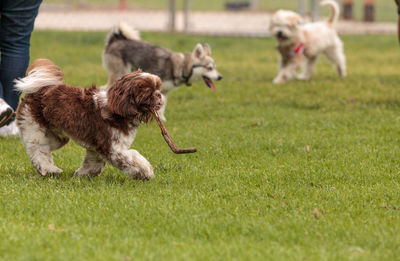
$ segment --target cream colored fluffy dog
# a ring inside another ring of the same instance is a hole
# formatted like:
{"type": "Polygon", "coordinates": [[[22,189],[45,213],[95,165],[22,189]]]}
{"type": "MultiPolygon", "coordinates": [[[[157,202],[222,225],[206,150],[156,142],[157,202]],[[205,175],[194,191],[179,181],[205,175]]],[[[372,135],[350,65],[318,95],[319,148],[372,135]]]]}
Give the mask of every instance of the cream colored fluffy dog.
{"type": "Polygon", "coordinates": [[[279,10],[272,16],[270,28],[271,33],[277,38],[278,44],[277,48],[281,56],[280,61],[278,74],[273,81],[273,83],[285,83],[295,76],[300,80],[307,80],[311,78],[318,57],[322,52],[332,62],[337,69],[338,74],[342,77],[346,76],[346,61],[343,49],[343,44],[336,32],[335,25],[339,17],[339,6],[334,0],[326,0],[321,2],[321,5],[327,5],[331,7],[332,12],[330,17],[325,21],[304,24],[301,16],[295,12],[283,10],[279,10]],[[303,66],[301,74],[296,75],[297,71],[303,66]]]}

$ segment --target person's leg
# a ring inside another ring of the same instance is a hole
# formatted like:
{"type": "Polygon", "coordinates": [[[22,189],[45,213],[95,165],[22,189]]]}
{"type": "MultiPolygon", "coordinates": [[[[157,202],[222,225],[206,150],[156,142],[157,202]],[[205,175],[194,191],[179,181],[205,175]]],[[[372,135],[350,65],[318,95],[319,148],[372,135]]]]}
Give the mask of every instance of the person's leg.
{"type": "MultiPolygon", "coordinates": [[[[4,101],[3,96],[3,87],[0,81],[0,128],[5,125],[9,124],[10,120],[12,119],[13,113],[14,113],[12,108],[4,101]]],[[[3,2],[1,0],[0,3],[0,28],[1,26],[1,14],[2,6],[3,2]]],[[[0,39],[2,38],[0,33],[0,39]]]]}
{"type": "Polygon", "coordinates": [[[0,49],[1,53],[0,74],[0,79],[3,98],[14,110],[17,108],[19,100],[19,93],[14,90],[14,80],[17,78],[23,77],[29,62],[30,55],[29,54],[31,33],[33,29],[35,19],[42,0],[2,0],[0,27],[0,49]]]}
{"type": "Polygon", "coordinates": [[[13,111],[17,108],[19,101],[19,93],[14,90],[14,80],[24,76],[27,67],[29,63],[29,57],[30,39],[37,13],[42,0],[0,0],[0,50],[1,54],[0,69],[0,135],[5,136],[18,134],[18,129],[12,117],[13,111]],[[1,127],[10,123],[13,123],[8,126],[1,127]]]}

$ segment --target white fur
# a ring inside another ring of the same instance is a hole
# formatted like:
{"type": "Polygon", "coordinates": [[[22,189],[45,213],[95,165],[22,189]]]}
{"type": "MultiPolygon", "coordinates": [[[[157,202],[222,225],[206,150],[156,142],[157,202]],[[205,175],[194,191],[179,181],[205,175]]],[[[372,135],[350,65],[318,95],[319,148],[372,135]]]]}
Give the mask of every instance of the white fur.
{"type": "Polygon", "coordinates": [[[165,122],[167,121],[165,114],[166,104],[167,106],[168,95],[170,92],[179,88],[179,86],[175,86],[173,82],[171,81],[164,81],[163,83],[162,90],[164,103],[162,105],[159,111],[158,112],[159,115],[161,120],[165,122]]]}
{"type": "Polygon", "coordinates": [[[56,139],[54,139],[50,136],[46,135],[46,130],[39,125],[33,118],[29,110],[26,107],[22,108],[22,113],[24,116],[22,120],[17,119],[17,123],[20,128],[20,133],[21,139],[25,145],[27,153],[33,165],[42,176],[49,174],[57,174],[63,171],[54,165],[53,158],[51,152],[59,147],[59,144],[56,139]]]}
{"type": "Polygon", "coordinates": [[[4,100],[0,98],[0,112],[6,111],[7,109],[11,109],[11,108],[4,100]]]}
{"type": "Polygon", "coordinates": [[[145,77],[149,77],[153,78],[154,82],[154,85],[157,85],[157,80],[159,77],[153,74],[147,73],[148,72],[143,72],[142,71],[141,76],[145,77]]]}
{"type": "Polygon", "coordinates": [[[171,81],[164,81],[163,84],[162,88],[162,92],[164,95],[168,95],[172,90],[176,90],[179,86],[178,87],[174,85],[175,84],[171,81]]]}
{"type": "Polygon", "coordinates": [[[78,177],[85,176],[96,176],[101,173],[105,165],[105,161],[103,159],[98,153],[93,150],[91,150],[87,149],[84,158],[82,165],[79,169],[75,171],[75,175],[80,176],[78,177]]]}
{"type": "Polygon", "coordinates": [[[216,80],[220,77],[220,75],[216,69],[215,65],[211,63],[210,63],[205,67],[210,67],[214,68],[210,71],[208,70],[204,67],[198,67],[193,69],[193,74],[192,79],[195,80],[200,80],[202,76],[205,76],[209,78],[209,79],[216,80]]]}
{"type": "Polygon", "coordinates": [[[279,64],[279,70],[278,74],[273,81],[275,83],[284,83],[296,76],[296,71],[302,67],[302,72],[296,78],[304,81],[310,79],[313,73],[317,59],[320,54],[325,54],[330,62],[335,66],[340,77],[346,77],[346,60],[343,49],[343,44],[338,35],[334,27],[339,17],[339,6],[335,1],[329,0],[325,0],[320,5],[329,5],[332,10],[331,16],[326,21],[304,24],[300,16],[296,13],[284,10],[280,10],[274,14],[271,20],[270,32],[279,39],[279,35],[284,35],[286,39],[280,39],[278,42],[280,48],[289,48],[303,42],[304,46],[304,53],[293,59],[284,62],[285,58],[281,57],[279,64]]]}
{"type": "Polygon", "coordinates": [[[331,15],[328,19],[327,22],[335,26],[339,18],[340,9],[338,3],[332,0],[325,0],[319,3],[321,4],[319,5],[324,6],[330,6],[331,8],[331,15]]]}
{"type": "Polygon", "coordinates": [[[139,177],[143,179],[149,179],[154,177],[153,169],[149,162],[137,151],[129,148],[133,141],[136,135],[136,127],[127,135],[125,135],[118,130],[112,129],[113,137],[113,142],[110,154],[109,159],[113,165],[117,165],[120,169],[133,178],[139,177]]]}
{"type": "Polygon", "coordinates": [[[54,77],[54,72],[51,71],[46,68],[41,67],[41,68],[34,69],[29,72],[29,75],[21,79],[17,79],[13,82],[15,82],[15,89],[21,92],[30,93],[34,93],[38,91],[42,88],[47,86],[58,85],[62,83],[63,82],[56,77],[54,77]]]}
{"type": "Polygon", "coordinates": [[[135,40],[139,40],[141,39],[140,34],[140,32],[127,24],[128,23],[122,22],[117,26],[116,26],[110,30],[106,37],[105,42],[107,45],[112,35],[113,37],[113,34],[121,32],[124,35],[129,39],[135,40]]]}
{"type": "Polygon", "coordinates": [[[167,95],[163,95],[163,101],[164,101],[158,112],[159,116],[162,121],[167,121],[165,115],[165,110],[167,103],[168,96],[167,95]]]}
{"type": "Polygon", "coordinates": [[[98,108],[106,106],[108,101],[107,92],[108,91],[102,90],[101,90],[93,96],[93,98],[94,102],[97,107],[98,108]]]}
{"type": "Polygon", "coordinates": [[[125,22],[121,22],[118,27],[118,28],[122,33],[124,35],[129,39],[135,40],[139,40],[141,39],[140,34],[140,32],[132,27],[126,23],[125,22]]]}

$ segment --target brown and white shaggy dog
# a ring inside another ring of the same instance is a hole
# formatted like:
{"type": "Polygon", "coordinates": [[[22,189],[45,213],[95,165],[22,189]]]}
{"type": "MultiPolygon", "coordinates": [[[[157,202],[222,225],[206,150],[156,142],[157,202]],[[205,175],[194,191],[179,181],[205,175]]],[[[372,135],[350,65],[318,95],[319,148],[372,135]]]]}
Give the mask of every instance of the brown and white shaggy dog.
{"type": "Polygon", "coordinates": [[[137,151],[130,148],[139,125],[150,120],[151,116],[151,110],[157,110],[163,105],[163,97],[160,91],[162,83],[159,77],[151,74],[139,71],[127,74],[115,83],[106,91],[102,91],[95,87],[84,89],[63,84],[63,72],[48,59],[38,59],[28,68],[26,77],[16,81],[16,89],[26,93],[17,110],[17,124],[20,130],[21,137],[32,164],[41,175],[62,173],[61,169],[54,165],[51,152],[64,146],[71,138],[87,150],[81,167],[74,173],[78,176],[96,176],[101,172],[107,161],[133,178],[140,179],[149,179],[154,176],[153,169],[149,162],[137,151]]]}

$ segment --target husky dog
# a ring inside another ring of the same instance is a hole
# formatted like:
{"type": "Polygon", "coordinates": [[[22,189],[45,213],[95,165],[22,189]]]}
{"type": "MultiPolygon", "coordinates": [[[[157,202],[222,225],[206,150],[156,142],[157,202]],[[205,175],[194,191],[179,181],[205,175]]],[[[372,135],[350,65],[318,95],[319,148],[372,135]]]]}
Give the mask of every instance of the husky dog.
{"type": "Polygon", "coordinates": [[[278,44],[277,48],[281,55],[279,73],[273,81],[275,83],[283,83],[288,81],[295,76],[297,70],[303,65],[303,72],[296,78],[302,80],[307,80],[311,78],[318,56],[323,52],[327,57],[335,66],[340,77],[346,76],[346,61],[343,49],[343,44],[337,34],[335,27],[339,17],[339,6],[334,0],[326,0],[321,2],[321,5],[326,5],[330,6],[332,11],[331,15],[326,21],[303,24],[303,20],[301,16],[295,12],[283,10],[279,10],[272,16],[270,28],[271,33],[277,38],[278,44]]]}
{"type": "MultiPolygon", "coordinates": [[[[103,65],[108,74],[107,89],[118,79],[124,75],[138,69],[154,74],[160,77],[163,82],[162,92],[167,100],[168,93],[183,84],[190,86],[192,82],[202,79],[209,88],[216,90],[212,80],[222,80],[222,75],[216,70],[216,65],[211,55],[211,49],[209,45],[197,44],[192,52],[180,53],[172,51],[162,47],[151,44],[140,39],[139,32],[123,22],[116,27],[107,34],[105,50],[102,57],[103,61],[103,65]]],[[[159,112],[160,117],[164,122],[166,119],[164,115],[166,104],[166,100],[159,112]]]]}

